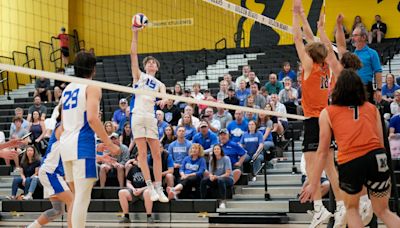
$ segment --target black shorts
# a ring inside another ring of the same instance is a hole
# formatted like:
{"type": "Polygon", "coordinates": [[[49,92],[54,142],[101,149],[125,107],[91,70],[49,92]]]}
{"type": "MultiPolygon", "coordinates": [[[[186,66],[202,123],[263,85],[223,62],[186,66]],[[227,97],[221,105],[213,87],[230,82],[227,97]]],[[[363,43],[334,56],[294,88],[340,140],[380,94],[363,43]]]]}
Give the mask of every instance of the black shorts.
{"type": "Polygon", "coordinates": [[[69,57],[69,48],[67,47],[61,47],[61,51],[63,56],[68,57],[69,57]]]}
{"type": "Polygon", "coordinates": [[[338,166],[339,176],[339,185],[342,190],[349,194],[355,194],[359,193],[364,185],[366,186],[368,190],[372,193],[382,193],[390,189],[391,185],[390,172],[386,155],[385,149],[376,149],[361,157],[360,157],[338,166]]]}
{"type": "Polygon", "coordinates": [[[316,152],[319,144],[319,118],[317,118],[313,117],[308,119],[304,120],[304,138],[302,147],[302,151],[305,152],[316,152]]]}

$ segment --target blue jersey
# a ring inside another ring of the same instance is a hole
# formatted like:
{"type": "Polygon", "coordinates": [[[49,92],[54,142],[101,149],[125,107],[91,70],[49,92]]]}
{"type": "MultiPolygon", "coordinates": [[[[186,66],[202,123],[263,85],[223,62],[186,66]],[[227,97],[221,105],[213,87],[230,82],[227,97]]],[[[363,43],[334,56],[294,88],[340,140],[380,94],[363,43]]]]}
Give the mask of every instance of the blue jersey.
{"type": "Polygon", "coordinates": [[[179,171],[184,173],[185,174],[189,174],[196,173],[197,176],[202,177],[204,172],[206,168],[206,162],[204,158],[202,157],[195,159],[197,160],[192,160],[192,158],[191,156],[187,156],[183,159],[182,164],[182,166],[181,166],[179,171]]]}
{"type": "Polygon", "coordinates": [[[168,150],[169,154],[171,154],[175,164],[182,164],[183,159],[188,155],[189,150],[191,146],[191,142],[185,139],[184,143],[179,143],[178,140],[176,140],[169,145],[168,150]]]}
{"type": "Polygon", "coordinates": [[[55,135],[56,129],[61,125],[58,122],[49,140],[48,146],[45,154],[42,160],[42,163],[40,169],[43,169],[47,173],[51,174],[55,173],[61,175],[59,176],[64,176],[64,171],[61,158],[59,149],[60,147],[59,141],[57,139],[55,135]]]}
{"type": "Polygon", "coordinates": [[[244,134],[241,139],[240,143],[242,144],[244,148],[250,156],[253,156],[257,150],[259,146],[259,144],[262,144],[263,142],[263,136],[261,132],[258,131],[255,133],[250,134],[249,132],[244,133],[244,134]]]}
{"type": "Polygon", "coordinates": [[[198,144],[202,145],[203,149],[206,150],[210,148],[216,144],[218,143],[218,139],[216,135],[217,134],[215,134],[209,130],[206,136],[204,137],[200,132],[196,134],[193,138],[192,142],[194,143],[198,143],[198,144]]]}
{"type": "Polygon", "coordinates": [[[247,121],[243,120],[241,124],[237,124],[237,121],[232,121],[227,127],[227,129],[233,142],[238,143],[240,140],[243,134],[248,131],[248,125],[247,121]]]}

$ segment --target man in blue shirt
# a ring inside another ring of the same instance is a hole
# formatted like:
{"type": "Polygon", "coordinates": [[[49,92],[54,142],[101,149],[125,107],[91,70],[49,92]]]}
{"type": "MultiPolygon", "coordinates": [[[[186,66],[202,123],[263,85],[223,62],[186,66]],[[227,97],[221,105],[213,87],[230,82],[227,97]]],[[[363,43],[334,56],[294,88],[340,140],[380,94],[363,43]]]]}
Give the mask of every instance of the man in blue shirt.
{"type": "Polygon", "coordinates": [[[183,160],[188,154],[189,150],[191,146],[191,142],[189,140],[185,139],[185,127],[180,126],[182,127],[178,127],[177,132],[177,140],[173,141],[169,146],[168,149],[168,153],[171,154],[174,161],[174,168],[180,168],[183,160]]]}
{"type": "Polygon", "coordinates": [[[374,96],[378,97],[377,99],[381,97],[382,83],[382,70],[380,61],[378,53],[374,50],[368,47],[367,43],[368,41],[368,33],[364,27],[359,26],[354,29],[352,36],[353,45],[357,49],[353,52],[358,56],[362,63],[362,68],[357,71],[367,89],[368,95],[368,99],[372,104],[374,100],[374,96]],[[376,88],[373,87],[374,76],[376,83],[376,88]]]}
{"type": "Polygon", "coordinates": [[[212,149],[213,146],[218,143],[218,139],[216,135],[212,132],[209,129],[208,123],[205,121],[201,121],[199,127],[200,130],[199,131],[193,138],[192,143],[197,143],[201,145],[203,147],[204,151],[205,154],[209,154],[209,153],[212,149]]]}
{"type": "Polygon", "coordinates": [[[234,183],[236,183],[239,179],[241,175],[241,168],[244,161],[246,157],[246,151],[237,143],[229,139],[229,134],[227,129],[221,129],[219,132],[219,140],[225,155],[229,157],[232,164],[233,174],[234,183]]]}
{"type": "Polygon", "coordinates": [[[121,98],[119,102],[119,109],[114,112],[112,120],[115,128],[118,129],[119,127],[120,122],[126,118],[126,113],[125,111],[128,106],[127,103],[128,103],[126,99],[125,98],[121,98]]]}
{"type": "Polygon", "coordinates": [[[231,140],[236,143],[239,143],[241,138],[244,133],[248,131],[248,125],[247,121],[243,120],[243,112],[238,110],[236,110],[235,113],[235,121],[232,121],[228,124],[227,129],[231,137],[231,140]]]}

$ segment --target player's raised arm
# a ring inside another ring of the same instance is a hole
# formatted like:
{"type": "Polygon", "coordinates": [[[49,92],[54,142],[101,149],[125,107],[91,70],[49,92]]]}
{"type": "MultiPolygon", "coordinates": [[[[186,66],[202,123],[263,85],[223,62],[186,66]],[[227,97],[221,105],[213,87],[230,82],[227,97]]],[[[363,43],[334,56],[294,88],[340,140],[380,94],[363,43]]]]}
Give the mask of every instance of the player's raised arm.
{"type": "Polygon", "coordinates": [[[301,3],[300,5],[300,15],[299,13],[302,23],[303,33],[307,43],[315,41],[314,40],[314,35],[308,21],[303,7],[301,3]]]}
{"type": "Polygon", "coordinates": [[[338,51],[339,57],[339,59],[341,59],[344,53],[347,52],[345,35],[344,32],[343,26],[343,22],[344,16],[341,14],[339,14],[336,21],[337,25],[337,27],[335,35],[338,51]]]}
{"type": "Polygon", "coordinates": [[[140,71],[138,57],[138,35],[138,31],[136,28],[132,28],[132,33],[131,52],[131,66],[133,81],[134,82],[138,81],[140,77],[140,71]]]}

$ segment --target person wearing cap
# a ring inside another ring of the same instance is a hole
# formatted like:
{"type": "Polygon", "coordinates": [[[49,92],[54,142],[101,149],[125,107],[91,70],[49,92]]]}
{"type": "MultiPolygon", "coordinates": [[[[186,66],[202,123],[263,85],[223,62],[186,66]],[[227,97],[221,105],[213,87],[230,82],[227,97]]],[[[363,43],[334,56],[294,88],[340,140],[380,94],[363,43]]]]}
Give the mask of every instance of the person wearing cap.
{"type": "Polygon", "coordinates": [[[241,175],[241,168],[244,161],[247,153],[245,149],[244,149],[236,142],[232,141],[229,137],[229,133],[227,129],[221,129],[219,132],[219,138],[220,144],[226,156],[228,156],[230,159],[232,167],[234,183],[236,183],[239,179],[241,175]]]}
{"type": "Polygon", "coordinates": [[[110,156],[115,159],[108,163],[102,163],[100,166],[100,187],[105,187],[106,182],[107,178],[107,174],[111,171],[113,172],[117,171],[117,177],[119,184],[120,187],[124,187],[125,181],[125,164],[129,159],[129,152],[128,147],[123,144],[120,143],[118,134],[114,132],[109,137],[114,144],[120,147],[121,152],[119,155],[115,156],[110,156]]]}
{"type": "Polygon", "coordinates": [[[126,99],[124,98],[123,98],[119,100],[119,109],[114,112],[112,120],[113,124],[116,130],[117,128],[118,130],[121,121],[126,119],[126,108],[128,107],[128,103],[126,99]]]}
{"type": "MultiPolygon", "coordinates": [[[[238,98],[236,97],[234,88],[229,88],[228,91],[228,97],[223,100],[224,103],[227,104],[236,105],[240,105],[240,102],[238,98]]],[[[233,117],[235,113],[235,110],[231,109],[230,111],[229,109],[229,112],[231,115],[233,117]]]]}
{"type": "Polygon", "coordinates": [[[217,135],[209,130],[209,124],[205,121],[201,121],[199,127],[199,132],[195,134],[195,135],[193,138],[192,143],[197,143],[201,145],[203,147],[204,151],[205,154],[209,154],[209,153],[212,149],[212,147],[216,144],[218,144],[218,139],[217,135]]]}
{"type": "Polygon", "coordinates": [[[69,37],[67,33],[66,35],[66,30],[63,26],[61,29],[61,33],[56,38],[60,40],[60,44],[62,56],[62,60],[65,66],[67,66],[69,63],[68,56],[69,58],[69,37]]]}
{"type": "Polygon", "coordinates": [[[244,116],[242,111],[236,110],[235,113],[235,120],[229,123],[227,127],[227,129],[229,133],[231,136],[231,140],[236,143],[240,143],[239,142],[243,134],[248,131],[248,123],[243,118],[244,116]]]}

